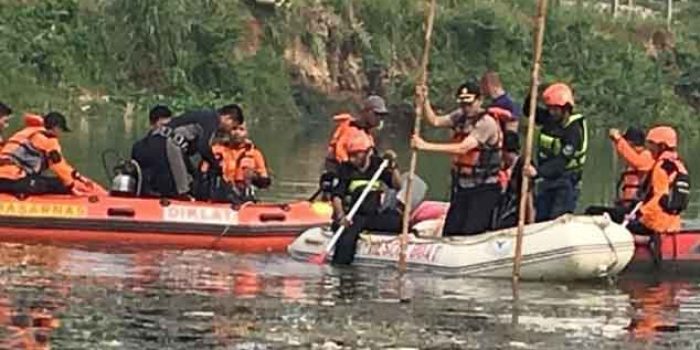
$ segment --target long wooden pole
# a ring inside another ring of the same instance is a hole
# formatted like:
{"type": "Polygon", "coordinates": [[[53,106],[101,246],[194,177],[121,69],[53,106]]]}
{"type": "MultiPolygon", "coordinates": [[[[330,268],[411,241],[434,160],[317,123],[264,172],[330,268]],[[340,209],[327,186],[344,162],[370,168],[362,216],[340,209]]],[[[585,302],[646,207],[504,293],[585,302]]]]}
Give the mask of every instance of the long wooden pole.
{"type": "MultiPolygon", "coordinates": [[[[409,170],[409,175],[406,184],[406,188],[404,202],[404,208],[402,224],[402,232],[400,240],[399,269],[402,273],[406,268],[406,250],[408,239],[408,232],[412,205],[411,201],[412,193],[412,185],[417,163],[417,151],[412,149],[409,170]]],[[[430,4],[426,18],[426,22],[423,53],[421,63],[421,74],[418,81],[418,85],[425,86],[427,83],[427,74],[434,19],[436,8],[436,0],[430,0],[430,4]]],[[[416,114],[413,133],[416,135],[420,135],[420,127],[425,101],[421,98],[416,98],[415,102],[415,114],[416,114]]]]}
{"type": "MultiPolygon", "coordinates": [[[[535,113],[537,104],[537,92],[539,84],[539,74],[541,62],[542,50],[542,45],[545,27],[545,19],[547,11],[547,0],[538,0],[536,28],[536,32],[534,38],[534,49],[533,66],[531,78],[529,109],[528,114],[528,125],[526,143],[526,147],[524,151],[524,166],[531,164],[535,122],[535,113]]],[[[513,292],[516,299],[522,258],[522,253],[523,235],[526,216],[526,211],[530,189],[530,181],[523,170],[522,182],[519,206],[519,215],[514,259],[513,270],[513,292]]]]}

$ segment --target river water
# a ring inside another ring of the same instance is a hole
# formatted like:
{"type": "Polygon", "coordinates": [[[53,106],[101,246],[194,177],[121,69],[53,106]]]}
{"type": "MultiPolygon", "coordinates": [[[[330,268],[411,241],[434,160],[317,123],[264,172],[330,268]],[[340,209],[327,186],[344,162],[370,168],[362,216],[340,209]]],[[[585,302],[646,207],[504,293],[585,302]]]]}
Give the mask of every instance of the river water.
{"type": "MultiPolygon", "coordinates": [[[[475,279],[447,279],[426,274],[412,274],[399,281],[394,270],[319,267],[293,261],[284,255],[245,255],[207,251],[117,251],[94,247],[63,248],[0,243],[0,348],[14,349],[166,349],[260,349],[419,348],[442,349],[483,348],[539,349],[588,348],[700,348],[698,319],[700,315],[700,281],[652,275],[624,276],[617,280],[582,283],[522,283],[519,304],[511,303],[510,281],[475,279]]],[[[258,122],[252,125],[252,134],[259,147],[265,151],[276,185],[262,196],[272,200],[298,199],[313,192],[330,125],[313,120],[294,124],[258,122]]],[[[100,165],[100,153],[109,147],[125,152],[139,133],[131,123],[115,116],[96,123],[87,120],[73,121],[78,132],[66,136],[63,145],[68,157],[79,169],[95,179],[107,181],[100,165]]],[[[613,190],[615,161],[603,131],[593,135],[581,206],[606,202],[613,190]]],[[[448,185],[446,157],[420,155],[419,174],[429,183],[431,198],[446,198],[448,185]]],[[[382,147],[395,149],[406,156],[408,128],[394,121],[383,132],[382,147]]],[[[692,207],[687,216],[697,218],[698,207],[692,207]]],[[[700,163],[689,157],[691,173],[700,163]]],[[[428,132],[429,137],[440,139],[444,134],[428,132]]],[[[691,143],[686,143],[683,151],[689,155],[691,143]]]]}

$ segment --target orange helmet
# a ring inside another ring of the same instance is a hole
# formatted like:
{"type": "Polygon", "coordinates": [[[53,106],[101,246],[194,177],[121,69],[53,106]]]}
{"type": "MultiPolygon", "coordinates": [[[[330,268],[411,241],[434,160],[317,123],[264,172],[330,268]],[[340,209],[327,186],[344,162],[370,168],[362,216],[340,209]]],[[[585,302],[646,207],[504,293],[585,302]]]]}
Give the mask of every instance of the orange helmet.
{"type": "Polygon", "coordinates": [[[563,83],[556,83],[551,85],[545,89],[542,96],[545,104],[549,106],[566,106],[567,104],[573,107],[574,103],[573,93],[570,87],[563,83]]]}
{"type": "Polygon", "coordinates": [[[653,128],[647,133],[646,140],[653,143],[658,144],[664,144],[668,147],[673,148],[677,148],[677,136],[676,132],[672,127],[666,126],[659,126],[653,128]]]}
{"type": "Polygon", "coordinates": [[[363,131],[358,131],[348,140],[347,145],[347,152],[350,153],[365,152],[369,150],[372,146],[372,141],[368,135],[363,131]]]}

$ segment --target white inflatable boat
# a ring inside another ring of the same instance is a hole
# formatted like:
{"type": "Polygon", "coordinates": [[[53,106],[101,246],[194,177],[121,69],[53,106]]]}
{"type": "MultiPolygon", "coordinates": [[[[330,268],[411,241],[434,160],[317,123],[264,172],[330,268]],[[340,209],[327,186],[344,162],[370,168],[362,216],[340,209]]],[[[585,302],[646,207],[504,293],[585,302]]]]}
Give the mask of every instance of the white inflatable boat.
{"type": "MultiPolygon", "coordinates": [[[[626,267],[634,253],[634,238],[627,229],[611,221],[607,216],[581,216],[565,215],[555,220],[526,226],[524,234],[521,278],[529,280],[575,280],[600,278],[616,275],[626,267]]],[[[505,278],[511,277],[515,246],[516,228],[490,232],[474,236],[437,238],[426,237],[420,232],[431,231],[430,227],[423,227],[410,235],[406,256],[409,270],[420,270],[452,276],[471,276],[505,278]]],[[[400,244],[398,235],[363,233],[359,241],[354,265],[367,266],[397,266],[400,244]]],[[[294,259],[306,259],[322,251],[332,234],[327,228],[312,228],[300,235],[287,249],[294,259]]]]}

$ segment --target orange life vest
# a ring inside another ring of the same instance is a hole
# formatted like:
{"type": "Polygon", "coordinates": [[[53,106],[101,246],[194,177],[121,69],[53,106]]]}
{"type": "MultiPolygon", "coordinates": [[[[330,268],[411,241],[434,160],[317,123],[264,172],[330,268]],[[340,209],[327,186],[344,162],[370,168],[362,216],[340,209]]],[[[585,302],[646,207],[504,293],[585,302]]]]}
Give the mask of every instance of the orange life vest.
{"type": "Polygon", "coordinates": [[[508,188],[508,184],[512,175],[512,168],[507,168],[503,169],[503,168],[499,171],[498,176],[498,181],[501,186],[504,191],[508,188]]]}
{"type": "MultiPolygon", "coordinates": [[[[459,176],[473,179],[478,183],[484,181],[490,177],[496,177],[501,169],[503,133],[499,126],[497,141],[494,145],[481,144],[477,147],[464,154],[453,156],[453,169],[459,176]]],[[[483,118],[488,117],[493,118],[498,124],[498,119],[489,113],[483,113],[480,117],[473,120],[467,120],[463,123],[456,125],[456,129],[453,135],[453,142],[462,142],[465,138],[469,136],[469,132],[463,131],[467,125],[474,126],[477,122],[483,118]]]]}
{"type": "Polygon", "coordinates": [[[44,126],[44,122],[43,117],[33,114],[29,113],[25,113],[23,117],[23,121],[24,121],[26,127],[32,127],[30,126],[38,127],[42,127],[44,126]]]}
{"type": "Polygon", "coordinates": [[[0,150],[0,178],[12,180],[18,180],[28,176],[41,174],[45,169],[52,169],[64,185],[71,186],[75,180],[79,178],[79,174],[67,163],[61,152],[61,148],[57,138],[42,126],[31,126],[23,129],[12,136],[0,150]]]}
{"type": "Polygon", "coordinates": [[[337,123],[329,141],[328,148],[328,159],[336,159],[337,149],[339,143],[344,136],[344,134],[348,132],[348,130],[351,126],[350,124],[353,118],[350,114],[340,114],[333,117],[333,120],[337,123]]]}
{"type": "MultiPolygon", "coordinates": [[[[336,163],[340,163],[348,161],[347,142],[358,132],[366,133],[366,131],[352,125],[353,117],[347,113],[334,116],[334,120],[336,121],[336,127],[329,141],[328,147],[327,158],[330,161],[336,163]]],[[[374,145],[374,140],[372,135],[368,135],[374,145]]]]}
{"type": "Polygon", "coordinates": [[[642,191],[642,186],[646,177],[649,172],[640,170],[628,165],[620,176],[618,188],[618,203],[625,205],[629,205],[641,199],[640,195],[642,191]]]}
{"type": "Polygon", "coordinates": [[[263,155],[254,145],[251,141],[247,141],[235,147],[219,144],[212,145],[212,150],[214,154],[220,161],[220,165],[223,171],[223,179],[230,183],[242,183],[246,180],[245,175],[247,171],[252,170],[262,177],[269,177],[263,155]]]}
{"type": "Polygon", "coordinates": [[[617,203],[625,206],[629,206],[638,201],[643,199],[643,185],[648,175],[655,163],[650,151],[641,146],[632,146],[625,138],[621,138],[615,141],[615,149],[627,165],[625,171],[622,173],[618,182],[618,194],[617,203]]]}
{"type": "MultiPolygon", "coordinates": [[[[29,113],[25,113],[23,116],[23,120],[25,124],[25,127],[43,127],[44,125],[43,117],[33,114],[29,113]]],[[[6,143],[4,138],[0,134],[0,148],[2,148],[5,144],[6,143]]]]}
{"type": "Polygon", "coordinates": [[[514,120],[511,111],[503,108],[497,107],[487,107],[487,113],[496,119],[500,127],[502,132],[506,132],[506,125],[514,120]]]}

